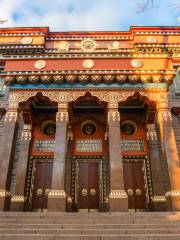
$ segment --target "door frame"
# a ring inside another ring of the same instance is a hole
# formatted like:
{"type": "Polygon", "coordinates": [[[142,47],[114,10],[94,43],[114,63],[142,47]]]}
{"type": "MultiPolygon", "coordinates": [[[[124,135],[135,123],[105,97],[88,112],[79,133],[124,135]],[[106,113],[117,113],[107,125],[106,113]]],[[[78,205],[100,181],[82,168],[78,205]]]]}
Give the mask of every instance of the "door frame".
{"type": "Polygon", "coordinates": [[[105,160],[104,156],[75,156],[73,157],[72,168],[72,176],[71,191],[72,199],[75,204],[76,204],[77,208],[78,211],[78,175],[79,177],[78,166],[79,162],[96,162],[98,163],[99,177],[99,188],[100,194],[99,205],[99,209],[101,208],[100,206],[106,201],[107,191],[106,169],[105,160]]]}
{"type": "MultiPolygon", "coordinates": [[[[123,162],[132,162],[138,160],[143,162],[144,172],[144,178],[145,190],[146,202],[146,206],[147,206],[145,210],[149,210],[153,199],[152,196],[152,185],[151,178],[150,161],[149,156],[135,155],[126,155],[128,156],[123,156],[123,162]]],[[[138,211],[138,209],[130,209],[130,211],[138,211]]],[[[140,209],[139,211],[141,211],[140,209]]]]}
{"type": "MultiPolygon", "coordinates": [[[[26,182],[25,195],[26,199],[25,208],[27,211],[33,211],[32,206],[33,191],[34,187],[34,181],[35,173],[36,161],[47,162],[53,162],[53,156],[49,156],[43,155],[41,156],[31,156],[29,159],[27,171],[26,178],[26,182]]],[[[47,209],[46,209],[42,211],[47,211],[47,209]]]]}

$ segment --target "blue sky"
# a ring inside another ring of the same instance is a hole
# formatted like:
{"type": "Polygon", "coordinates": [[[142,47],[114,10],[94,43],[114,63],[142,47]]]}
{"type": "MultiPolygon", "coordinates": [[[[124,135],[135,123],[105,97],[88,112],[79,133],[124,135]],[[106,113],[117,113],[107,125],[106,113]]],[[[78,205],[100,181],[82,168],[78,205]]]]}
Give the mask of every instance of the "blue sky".
{"type": "Polygon", "coordinates": [[[149,0],[150,1],[154,1],[154,7],[150,4],[146,7],[145,11],[141,11],[143,7],[143,3],[147,2],[148,0],[0,0],[0,18],[4,19],[8,19],[8,22],[0,26],[0,27],[41,26],[49,26],[51,31],[96,31],[103,30],[101,31],[116,30],[128,30],[130,26],[136,25],[141,26],[147,25],[148,26],[180,26],[180,7],[175,9],[174,4],[180,4],[180,0],[149,0]]]}

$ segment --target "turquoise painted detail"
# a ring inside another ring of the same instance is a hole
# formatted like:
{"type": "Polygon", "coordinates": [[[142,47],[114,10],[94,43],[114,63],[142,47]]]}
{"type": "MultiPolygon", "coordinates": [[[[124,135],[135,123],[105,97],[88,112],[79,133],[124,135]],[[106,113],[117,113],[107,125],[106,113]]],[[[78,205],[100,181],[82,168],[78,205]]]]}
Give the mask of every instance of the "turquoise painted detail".
{"type": "Polygon", "coordinates": [[[90,83],[84,84],[76,83],[72,84],[66,83],[60,84],[56,84],[50,83],[52,84],[11,84],[10,88],[15,89],[34,89],[38,88],[47,89],[81,89],[86,88],[84,89],[91,88],[98,89],[105,88],[110,89],[117,88],[121,89],[132,88],[145,88],[143,89],[150,88],[163,88],[167,89],[168,88],[168,84],[166,83],[148,83],[130,84],[127,83],[123,84],[113,83],[109,84],[103,83],[96,84],[90,83]]]}

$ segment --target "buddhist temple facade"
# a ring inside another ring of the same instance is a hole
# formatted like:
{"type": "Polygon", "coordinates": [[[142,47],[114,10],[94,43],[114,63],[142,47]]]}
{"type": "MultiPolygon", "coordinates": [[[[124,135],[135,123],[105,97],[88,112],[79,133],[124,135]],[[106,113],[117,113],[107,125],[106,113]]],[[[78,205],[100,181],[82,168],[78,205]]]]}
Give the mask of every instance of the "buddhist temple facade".
{"type": "Polygon", "coordinates": [[[0,211],[15,211],[103,211],[175,211],[180,210],[180,58],[180,27],[132,27],[126,32],[51,32],[47,27],[35,28],[0,28],[0,211]]]}

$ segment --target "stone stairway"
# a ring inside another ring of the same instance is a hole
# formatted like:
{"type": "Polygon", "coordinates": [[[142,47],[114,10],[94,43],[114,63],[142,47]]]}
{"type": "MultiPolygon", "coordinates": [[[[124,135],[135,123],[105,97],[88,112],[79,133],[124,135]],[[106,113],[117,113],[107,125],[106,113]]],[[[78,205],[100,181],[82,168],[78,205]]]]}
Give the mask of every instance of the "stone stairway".
{"type": "Polygon", "coordinates": [[[180,240],[180,212],[158,213],[152,212],[142,213],[71,213],[28,213],[6,212],[0,212],[0,239],[11,240],[63,240],[61,239],[76,240],[78,239],[83,240],[137,240],[180,240]]]}

